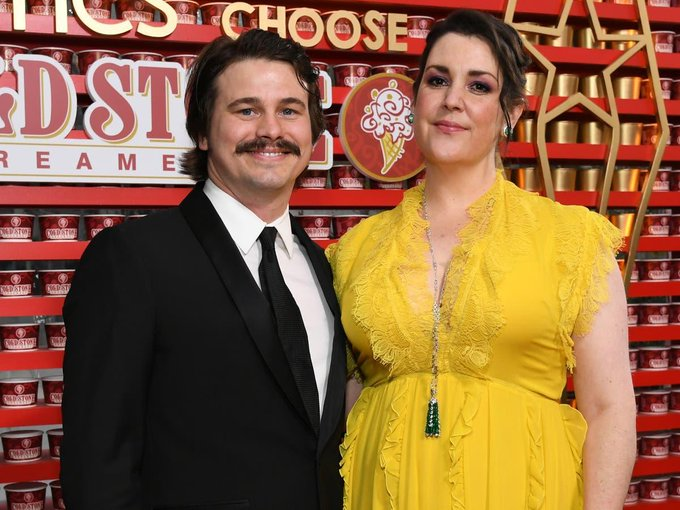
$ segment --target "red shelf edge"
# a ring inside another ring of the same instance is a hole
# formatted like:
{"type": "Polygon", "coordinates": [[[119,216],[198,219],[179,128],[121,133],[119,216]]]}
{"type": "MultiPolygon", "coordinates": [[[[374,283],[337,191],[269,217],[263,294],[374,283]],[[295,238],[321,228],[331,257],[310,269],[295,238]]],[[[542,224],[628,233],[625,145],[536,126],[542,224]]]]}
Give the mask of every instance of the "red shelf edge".
{"type": "Polygon", "coordinates": [[[60,426],[61,422],[61,406],[46,406],[43,402],[39,402],[37,406],[24,408],[13,408],[0,407],[0,428],[21,427],[40,425],[55,425],[55,428],[60,426]]]}
{"type": "Polygon", "coordinates": [[[60,461],[49,457],[49,450],[43,450],[41,458],[31,462],[13,463],[4,461],[0,461],[0,483],[15,482],[30,480],[51,480],[59,478],[60,468],[60,461]]]}
{"type": "Polygon", "coordinates": [[[0,317],[26,316],[47,315],[61,315],[61,311],[64,303],[64,297],[54,297],[35,296],[23,298],[12,298],[4,297],[0,298],[0,317]]]}
{"type": "Polygon", "coordinates": [[[64,350],[59,350],[39,349],[35,351],[18,352],[4,351],[0,351],[0,371],[27,370],[61,368],[63,364],[64,350]]]}
{"type": "Polygon", "coordinates": [[[633,471],[633,477],[642,477],[651,475],[655,475],[667,473],[680,473],[680,455],[671,455],[661,458],[647,458],[637,457],[633,471]]]}

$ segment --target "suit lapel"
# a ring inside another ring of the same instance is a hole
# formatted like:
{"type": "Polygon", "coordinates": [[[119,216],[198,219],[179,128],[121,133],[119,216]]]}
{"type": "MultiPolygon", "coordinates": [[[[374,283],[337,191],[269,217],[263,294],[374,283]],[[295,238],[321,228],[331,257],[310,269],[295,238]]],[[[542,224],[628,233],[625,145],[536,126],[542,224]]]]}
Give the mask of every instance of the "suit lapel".
{"type": "Polygon", "coordinates": [[[291,372],[281,345],[275,332],[268,304],[254,280],[237,247],[211,203],[202,190],[204,183],[198,183],[191,192],[182,202],[179,207],[189,226],[204,249],[242,317],[260,353],[280,386],[290,401],[308,424],[309,419],[291,372]]]}
{"type": "Polygon", "coordinates": [[[332,349],[332,355],[322,417],[319,434],[319,451],[322,451],[326,443],[337,427],[338,420],[342,417],[344,410],[344,400],[346,377],[346,357],[345,350],[346,338],[340,320],[340,310],[333,286],[332,272],[323,252],[307,235],[304,230],[292,216],[291,221],[293,234],[297,237],[305,248],[329,307],[334,317],[334,333],[332,349]]]}

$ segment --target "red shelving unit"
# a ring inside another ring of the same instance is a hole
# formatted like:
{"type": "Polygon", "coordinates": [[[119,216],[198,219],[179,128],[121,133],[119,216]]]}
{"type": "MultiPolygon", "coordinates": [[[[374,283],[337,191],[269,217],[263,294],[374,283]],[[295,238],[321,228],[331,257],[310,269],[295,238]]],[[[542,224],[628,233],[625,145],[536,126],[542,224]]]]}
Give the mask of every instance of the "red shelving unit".
{"type": "Polygon", "coordinates": [[[59,460],[50,458],[48,450],[44,450],[41,458],[35,461],[19,463],[11,463],[4,461],[0,461],[0,483],[5,483],[32,480],[51,480],[59,478],[59,460]]]}
{"type": "Polygon", "coordinates": [[[148,208],[167,207],[177,205],[186,195],[191,187],[149,187],[145,186],[135,187],[111,187],[44,185],[33,186],[25,185],[1,185],[0,190],[0,207],[40,208],[50,207],[91,208],[95,209],[109,207],[132,208],[148,208]]]}
{"type": "Polygon", "coordinates": [[[670,497],[666,500],[661,501],[645,502],[641,501],[637,503],[625,506],[625,509],[634,510],[678,510],[680,507],[680,498],[670,498],[670,497]]]}
{"type": "Polygon", "coordinates": [[[668,281],[650,282],[647,281],[643,282],[631,282],[628,288],[628,297],[662,297],[680,295],[680,286],[675,281],[668,281]]]}
{"type": "Polygon", "coordinates": [[[33,297],[18,298],[4,297],[0,298],[0,317],[24,316],[47,315],[61,315],[64,299],[63,297],[49,297],[35,296],[33,297]]]}
{"type": "MultiPolygon", "coordinates": [[[[638,457],[633,472],[633,477],[644,477],[660,473],[680,473],[680,455],[670,455],[664,458],[646,458],[638,457]]],[[[678,499],[676,504],[680,505],[680,499],[678,499]]]]}
{"type": "Polygon", "coordinates": [[[33,351],[18,352],[4,351],[0,351],[0,371],[26,370],[45,369],[60,369],[63,363],[64,350],[57,350],[40,349],[33,351]]]}
{"type": "MultiPolygon", "coordinates": [[[[666,385],[680,384],[680,369],[668,369],[666,370],[638,370],[631,373],[634,386],[639,387],[659,386],[666,385]]],[[[567,391],[573,391],[573,381],[571,377],[568,377],[566,387],[567,391]]]]}
{"type": "Polygon", "coordinates": [[[674,412],[667,413],[655,415],[653,414],[638,414],[637,419],[637,429],[638,433],[643,432],[658,431],[665,430],[680,429],[680,413],[674,412]]]}
{"type": "Polygon", "coordinates": [[[26,242],[6,243],[0,243],[0,261],[23,260],[78,260],[82,254],[88,243],[84,241],[64,242],[42,242],[24,241],[26,242]]]}
{"type": "MultiPolygon", "coordinates": [[[[220,28],[211,26],[179,25],[171,35],[163,39],[142,38],[136,33],[137,24],[126,34],[110,37],[90,33],[75,17],[68,17],[68,34],[55,34],[53,17],[27,15],[26,32],[12,32],[12,14],[0,13],[0,32],[6,42],[30,47],[45,46],[65,46],[75,50],[97,47],[111,48],[122,53],[144,48],[164,54],[193,53],[220,34],[220,28]]],[[[136,209],[154,209],[175,206],[186,196],[191,186],[161,187],[145,186],[20,185],[0,185],[0,207],[28,209],[60,208],[94,210],[105,208],[136,209]]],[[[397,205],[404,194],[401,190],[295,190],[290,207],[301,209],[384,209],[397,205]]],[[[442,17],[450,11],[452,4],[438,0],[413,0],[406,3],[396,0],[319,0],[312,3],[301,0],[290,0],[289,6],[313,6],[322,10],[346,9],[361,12],[371,9],[442,17]]],[[[537,45],[538,51],[558,66],[558,72],[595,73],[621,56],[623,51],[537,45]]],[[[373,63],[396,61],[415,65],[424,47],[424,40],[404,38],[399,41],[408,43],[408,52],[388,54],[385,50],[367,51],[361,42],[348,52],[333,49],[325,39],[310,52],[315,60],[324,60],[331,64],[348,61],[349,57],[373,63]]],[[[88,243],[84,241],[66,243],[32,242],[0,243],[0,262],[24,261],[78,260],[88,243]]],[[[26,298],[0,298],[0,318],[60,315],[64,299],[40,296],[26,298]]],[[[29,427],[39,425],[59,425],[62,409],[41,404],[32,408],[18,409],[0,408],[0,427],[29,427]]],[[[552,162],[603,165],[608,149],[606,145],[548,143],[546,148],[552,162]]],[[[22,353],[0,352],[0,371],[59,368],[63,360],[63,352],[43,350],[22,353]]],[[[55,479],[58,475],[58,461],[44,456],[40,461],[20,465],[0,462],[0,483],[24,479],[55,479]]],[[[554,23],[563,6],[562,0],[521,0],[514,20],[554,23]]],[[[635,5],[596,2],[594,6],[602,26],[637,28],[635,5]]],[[[623,120],[653,122],[656,115],[655,103],[647,99],[630,100],[618,99],[615,106],[623,120]]],[[[680,324],[657,327],[630,327],[630,342],[680,341],[680,324]]],[[[629,297],[662,297],[680,295],[680,282],[639,282],[629,285],[629,297]]],[[[680,473],[680,455],[663,459],[638,459],[633,476],[651,476],[667,473],[680,473]]],[[[680,384],[680,370],[634,371],[633,380],[637,387],[680,384]]],[[[661,415],[639,415],[637,419],[638,432],[680,429],[680,412],[661,415]]],[[[646,166],[653,158],[654,146],[620,146],[616,164],[646,166]]],[[[648,13],[653,29],[673,29],[680,26],[680,8],[649,8],[648,13]]],[[[532,164],[538,156],[535,144],[511,142],[505,155],[511,163],[532,164]]],[[[641,251],[680,251],[680,237],[653,238],[642,237],[637,248],[641,251]]],[[[556,192],[557,201],[567,204],[579,204],[594,208],[599,206],[600,195],[595,192],[556,192]]],[[[637,209],[641,199],[640,192],[611,192],[608,207],[637,209]]],[[[661,76],[680,77],[680,54],[656,54],[661,76]]],[[[454,5],[503,13],[507,4],[500,0],[457,0],[454,5]]],[[[650,207],[680,207],[680,192],[656,193],[651,195],[650,207]]],[[[589,14],[583,0],[574,0],[568,19],[569,24],[587,26],[589,14]]],[[[643,75],[647,64],[646,53],[638,52],[621,67],[623,73],[643,75]]],[[[641,510],[680,509],[680,498],[661,502],[639,503],[625,508],[641,510]]],[[[680,146],[667,146],[664,153],[662,165],[680,167],[680,146]]],[[[350,92],[348,87],[333,87],[333,112],[343,103],[350,92]]],[[[667,114],[677,124],[680,113],[679,99],[664,101],[667,114]]],[[[84,76],[72,75],[74,86],[82,101],[87,102],[84,76]]],[[[16,77],[9,72],[0,75],[0,87],[16,88],[16,77]]],[[[576,106],[568,112],[569,117],[591,116],[582,106],[576,106]]],[[[345,159],[341,145],[335,138],[334,155],[337,160],[345,159]]],[[[549,97],[548,109],[556,108],[565,98],[549,97]]],[[[529,111],[537,111],[538,97],[529,97],[529,111]]],[[[75,131],[68,136],[72,139],[85,138],[85,132],[75,131]]],[[[592,102],[607,110],[607,101],[595,98],[592,102]]],[[[335,240],[317,240],[324,247],[335,240]]]]}
{"type": "Polygon", "coordinates": [[[61,422],[61,406],[50,406],[46,405],[41,401],[36,406],[23,408],[14,408],[0,407],[0,428],[9,427],[27,427],[39,425],[55,425],[56,429],[61,422]]]}
{"type": "Polygon", "coordinates": [[[636,326],[628,328],[629,336],[629,341],[634,342],[673,340],[680,339],[680,325],[670,325],[668,326],[636,326]]]}
{"type": "Polygon", "coordinates": [[[666,370],[639,370],[632,372],[633,383],[637,387],[642,387],[666,385],[680,384],[680,369],[668,369],[666,370]]]}

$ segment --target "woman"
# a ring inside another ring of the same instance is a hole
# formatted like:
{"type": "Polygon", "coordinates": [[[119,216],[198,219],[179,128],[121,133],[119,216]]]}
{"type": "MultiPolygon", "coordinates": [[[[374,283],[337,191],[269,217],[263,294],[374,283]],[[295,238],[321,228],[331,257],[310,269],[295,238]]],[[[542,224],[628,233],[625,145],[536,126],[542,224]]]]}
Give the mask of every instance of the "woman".
{"type": "Polygon", "coordinates": [[[429,35],[415,86],[415,136],[428,164],[426,184],[407,191],[400,206],[365,220],[328,250],[347,334],[363,389],[349,416],[341,469],[345,484],[346,510],[407,510],[622,509],[635,455],[635,407],[628,360],[625,294],[614,256],[621,242],[620,232],[600,216],[581,207],[567,207],[516,188],[495,167],[497,147],[518,120],[524,104],[524,71],[529,62],[516,31],[496,18],[476,11],[460,10],[435,26],[429,35]],[[560,402],[567,369],[572,369],[580,412],[560,402]]]}

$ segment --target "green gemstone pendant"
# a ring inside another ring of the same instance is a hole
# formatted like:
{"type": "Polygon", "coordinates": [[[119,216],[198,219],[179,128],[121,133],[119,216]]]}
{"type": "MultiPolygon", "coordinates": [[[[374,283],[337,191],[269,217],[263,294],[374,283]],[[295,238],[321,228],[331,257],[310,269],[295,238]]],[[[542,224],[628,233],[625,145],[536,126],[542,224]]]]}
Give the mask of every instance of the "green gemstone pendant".
{"type": "Polygon", "coordinates": [[[436,398],[431,398],[428,404],[427,420],[426,422],[425,433],[426,437],[440,437],[440,424],[439,409],[438,402],[436,398]]]}

